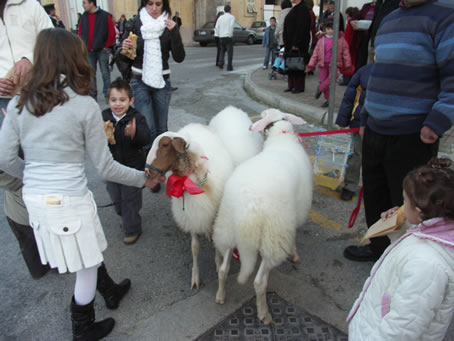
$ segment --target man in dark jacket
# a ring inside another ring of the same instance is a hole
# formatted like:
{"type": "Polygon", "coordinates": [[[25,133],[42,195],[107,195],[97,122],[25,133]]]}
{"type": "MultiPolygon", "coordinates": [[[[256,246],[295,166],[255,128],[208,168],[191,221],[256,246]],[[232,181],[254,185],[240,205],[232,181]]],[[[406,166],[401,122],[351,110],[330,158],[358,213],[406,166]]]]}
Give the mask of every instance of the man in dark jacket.
{"type": "Polygon", "coordinates": [[[53,25],[57,28],[61,28],[65,29],[65,26],[61,19],[57,16],[55,6],[54,4],[48,4],[43,6],[46,12],[49,16],[51,20],[53,25]]]}
{"type": "MultiPolygon", "coordinates": [[[[303,56],[306,65],[309,61],[310,57],[308,52],[311,36],[311,17],[308,9],[301,0],[291,0],[295,5],[286,16],[284,24],[283,36],[285,51],[285,58],[293,56],[303,56]]],[[[293,72],[288,72],[288,88],[284,91],[292,91],[292,93],[299,93],[304,91],[305,87],[305,75],[304,71],[295,71],[293,72]]]]}
{"type": "Polygon", "coordinates": [[[115,44],[115,35],[116,37],[115,27],[110,14],[97,7],[96,0],[83,0],[82,3],[85,11],[81,18],[78,28],[78,34],[86,44],[88,51],[88,61],[95,71],[91,96],[97,99],[97,85],[96,76],[97,64],[99,63],[103,79],[103,89],[104,97],[107,98],[107,91],[111,81],[109,65],[109,53],[108,48],[115,44]]]}

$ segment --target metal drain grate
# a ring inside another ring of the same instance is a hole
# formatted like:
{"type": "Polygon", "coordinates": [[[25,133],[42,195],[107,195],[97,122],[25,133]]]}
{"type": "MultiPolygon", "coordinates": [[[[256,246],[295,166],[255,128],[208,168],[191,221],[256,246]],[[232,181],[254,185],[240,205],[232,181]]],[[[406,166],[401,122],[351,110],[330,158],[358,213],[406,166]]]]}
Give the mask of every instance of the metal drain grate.
{"type": "Polygon", "coordinates": [[[267,293],[268,306],[273,317],[274,324],[270,326],[263,325],[257,318],[256,304],[255,297],[247,302],[239,309],[203,335],[195,340],[199,341],[297,341],[348,341],[348,337],[343,333],[334,327],[307,313],[299,307],[293,305],[279,297],[276,293],[267,293]]]}

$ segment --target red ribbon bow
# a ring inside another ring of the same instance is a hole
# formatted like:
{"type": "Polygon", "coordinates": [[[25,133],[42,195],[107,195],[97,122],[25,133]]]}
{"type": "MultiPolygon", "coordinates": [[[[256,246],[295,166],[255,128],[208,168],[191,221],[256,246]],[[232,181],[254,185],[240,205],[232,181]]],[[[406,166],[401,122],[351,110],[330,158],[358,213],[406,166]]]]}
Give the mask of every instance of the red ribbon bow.
{"type": "Polygon", "coordinates": [[[186,176],[183,177],[172,174],[167,181],[167,186],[166,193],[169,197],[169,198],[173,196],[177,198],[182,197],[185,191],[191,195],[195,195],[204,193],[204,191],[196,184],[186,176]]]}

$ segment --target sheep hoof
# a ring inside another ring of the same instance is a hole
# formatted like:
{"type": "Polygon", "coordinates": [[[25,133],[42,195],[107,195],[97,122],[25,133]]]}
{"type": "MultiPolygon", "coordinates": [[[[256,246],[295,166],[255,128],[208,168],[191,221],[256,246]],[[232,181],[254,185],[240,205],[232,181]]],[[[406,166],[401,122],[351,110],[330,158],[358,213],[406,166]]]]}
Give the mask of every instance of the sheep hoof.
{"type": "Polygon", "coordinates": [[[266,316],[262,319],[260,319],[263,324],[265,325],[269,325],[274,323],[274,320],[273,322],[272,317],[270,313],[268,312],[264,315],[266,316]]]}
{"type": "Polygon", "coordinates": [[[200,285],[200,284],[199,280],[192,280],[191,283],[191,289],[195,289],[193,288],[199,289],[200,285]]]}
{"type": "Polygon", "coordinates": [[[300,257],[297,255],[295,255],[293,256],[289,259],[291,263],[296,264],[300,264],[301,262],[300,257]]]}

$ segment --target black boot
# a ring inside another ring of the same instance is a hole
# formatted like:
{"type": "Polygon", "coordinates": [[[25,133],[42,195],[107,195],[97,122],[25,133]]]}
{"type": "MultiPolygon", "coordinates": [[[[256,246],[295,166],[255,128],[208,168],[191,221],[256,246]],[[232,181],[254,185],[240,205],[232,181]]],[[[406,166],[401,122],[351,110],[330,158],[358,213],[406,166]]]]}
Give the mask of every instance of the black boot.
{"type": "Polygon", "coordinates": [[[109,334],[112,330],[115,324],[114,319],[108,318],[99,322],[94,322],[95,318],[94,305],[94,299],[89,304],[82,306],[76,304],[73,296],[71,303],[71,314],[73,338],[73,341],[96,341],[100,340],[109,334]]]}
{"type": "Polygon", "coordinates": [[[105,300],[106,306],[109,309],[114,309],[118,308],[120,300],[122,299],[129,290],[132,282],[128,279],[124,279],[121,283],[117,284],[113,281],[107,272],[105,265],[103,264],[98,268],[97,289],[105,300]]]}

